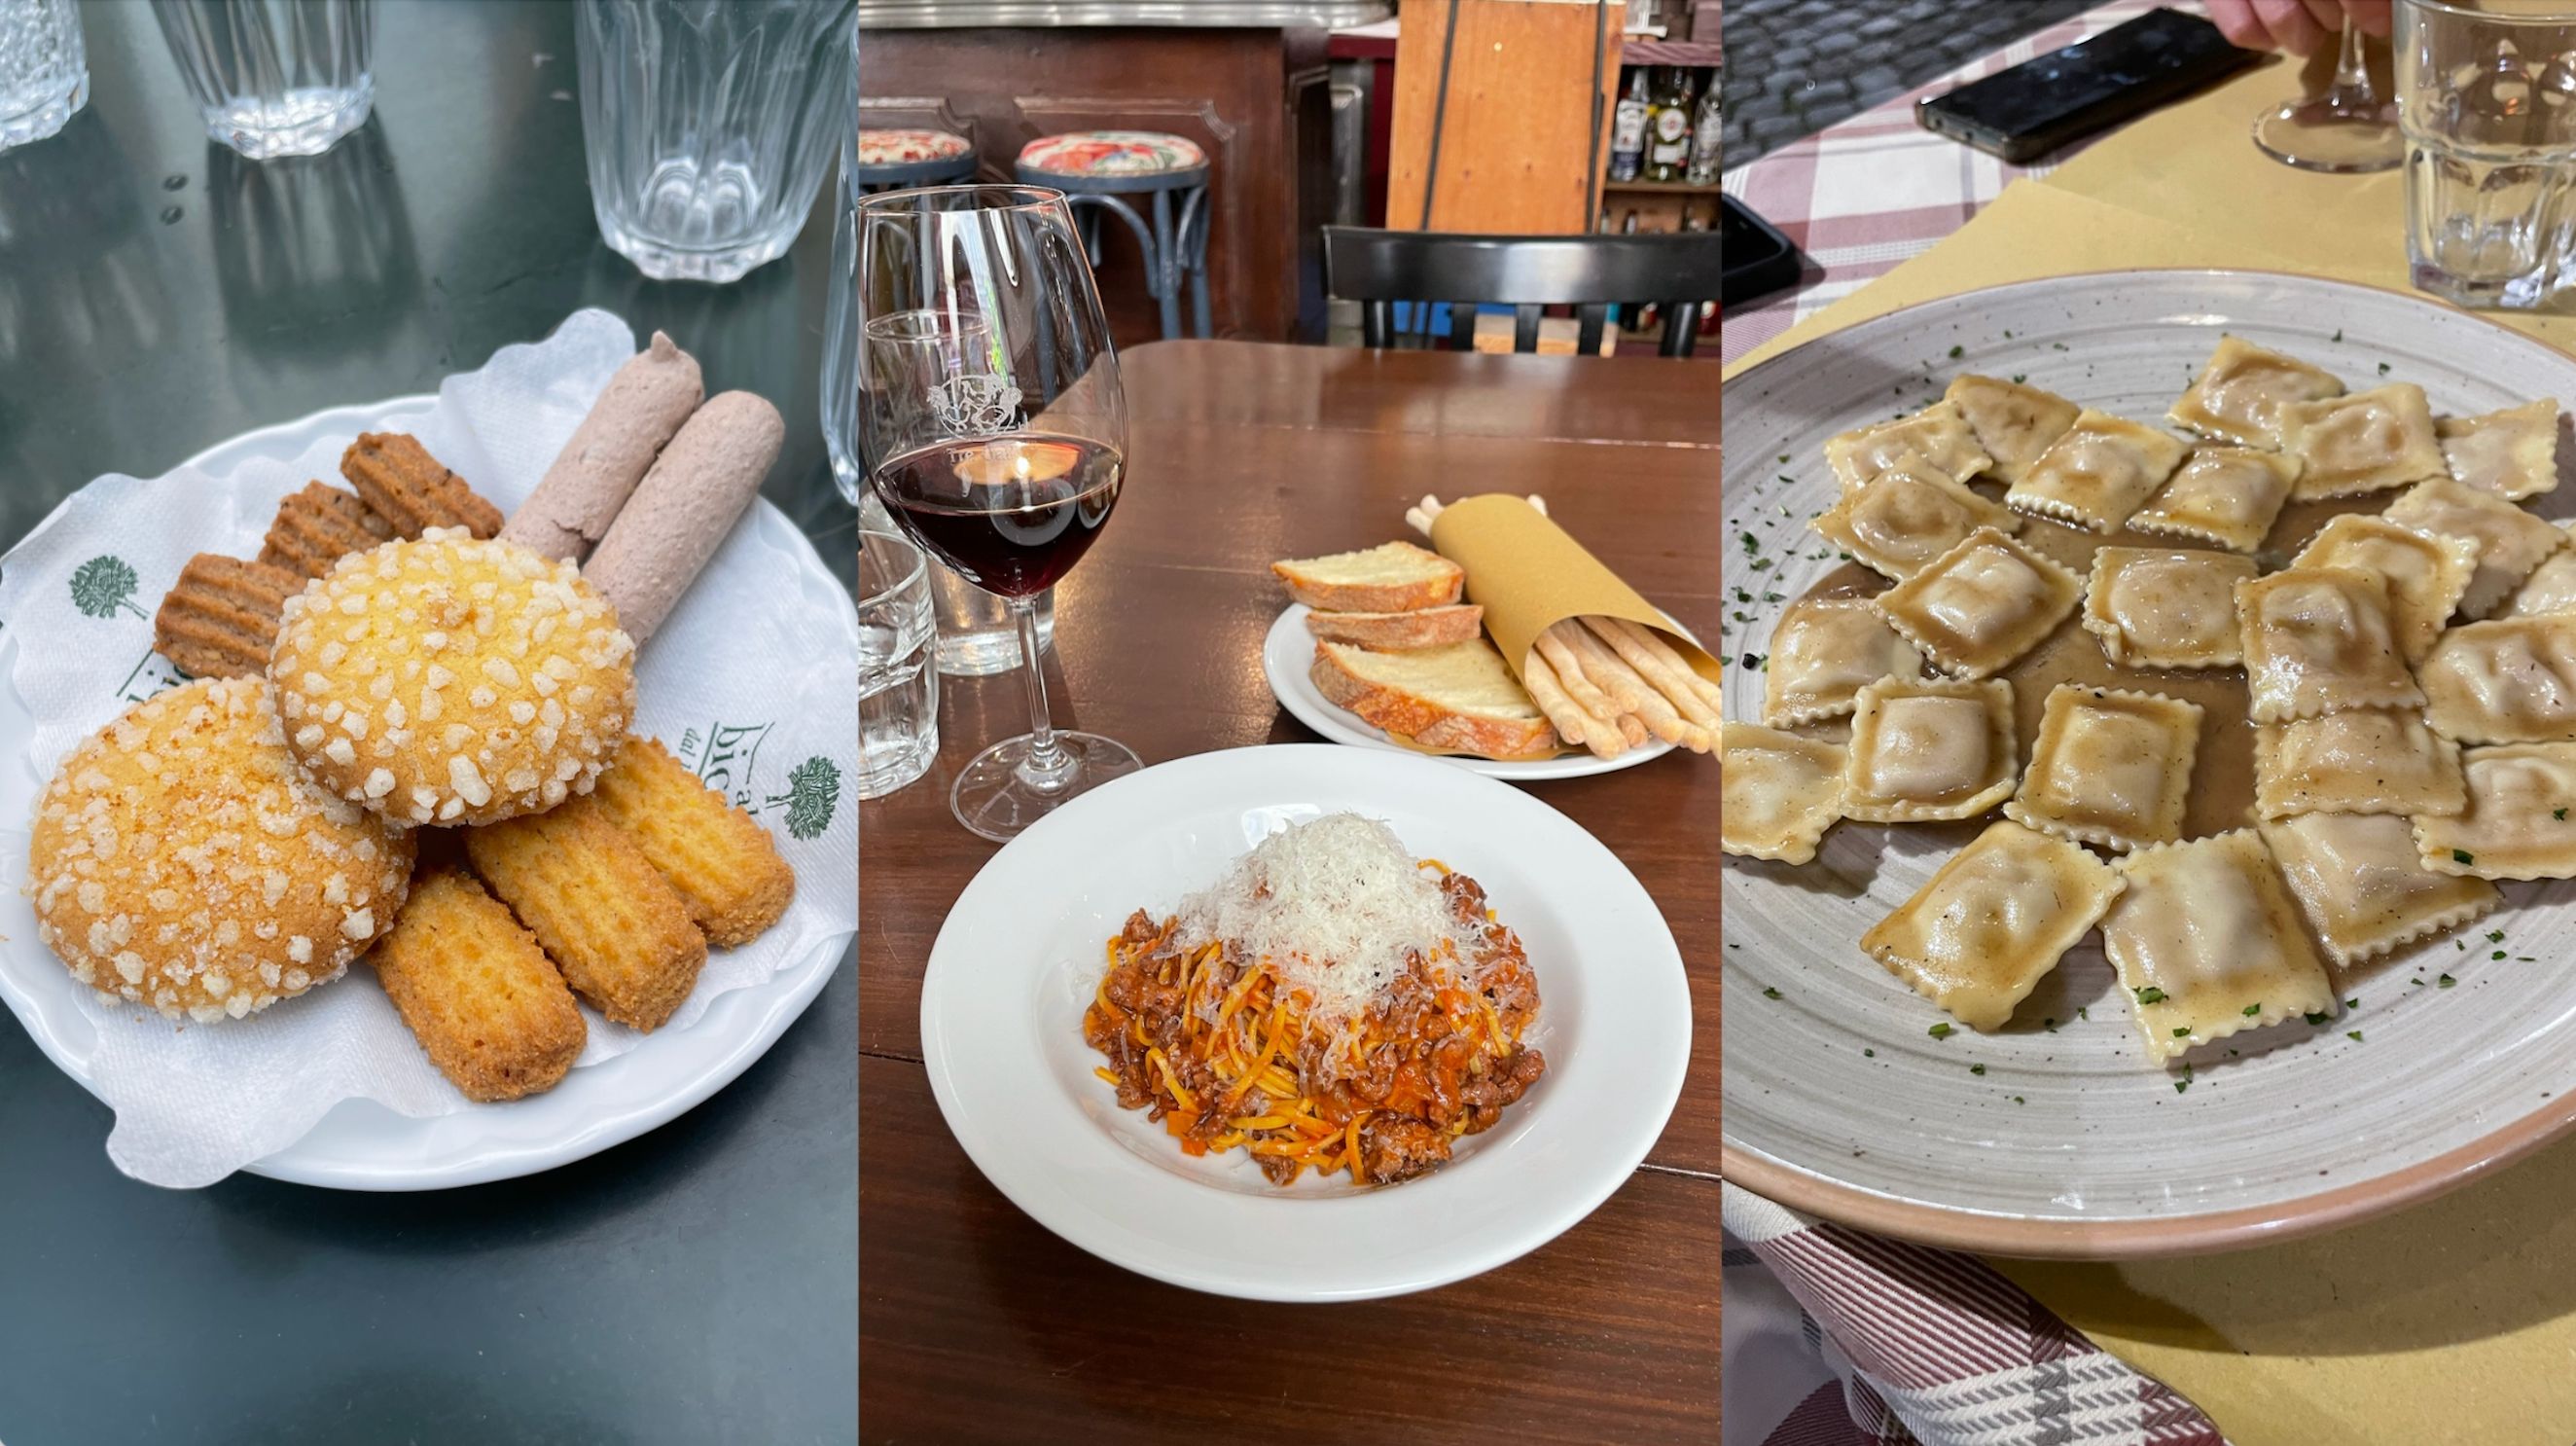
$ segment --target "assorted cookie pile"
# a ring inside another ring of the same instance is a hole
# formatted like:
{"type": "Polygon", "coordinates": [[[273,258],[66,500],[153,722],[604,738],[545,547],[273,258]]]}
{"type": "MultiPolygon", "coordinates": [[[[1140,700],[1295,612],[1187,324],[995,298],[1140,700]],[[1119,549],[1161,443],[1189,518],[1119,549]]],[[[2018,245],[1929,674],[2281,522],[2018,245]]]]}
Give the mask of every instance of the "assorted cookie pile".
{"type": "Polygon", "coordinates": [[[334,979],[364,955],[431,1061],[472,1100],[507,1100],[550,1088],[568,1071],[587,1038],[578,998],[614,1022],[647,1032],[667,1022],[692,991],[710,948],[746,944],[784,916],[795,878],[767,831],[651,739],[633,735],[636,652],[750,503],[784,435],[774,407],[743,392],[702,403],[697,363],[662,335],[619,372],[517,517],[507,519],[409,435],[365,433],[342,456],[347,491],[316,481],[282,500],[256,560],[202,552],[187,564],[155,617],[155,646],[194,680],[137,704],[70,753],[38,797],[27,886],[45,943],[101,995],[203,1023],[240,1018],[334,979]]]}
{"type": "Polygon", "coordinates": [[[2556,486],[2557,402],[2545,399],[2477,417],[2437,418],[2419,386],[2396,382],[2357,392],[2305,361],[2226,337],[2168,414],[2194,441],[2018,383],[1964,375],[1923,412],[1832,438],[1825,452],[1843,495],[1811,525],[1890,584],[1882,592],[1795,600],[1773,632],[1762,721],[1724,724],[1724,848],[1731,854],[1804,865],[1837,820],[1902,823],[2001,816],[1860,941],[1863,952],[1964,1024],[1997,1030],[2067,950],[2098,928],[2153,1060],[2168,1062],[2241,1031],[2340,1012],[2331,975],[2480,918],[2503,902],[2495,881],[2576,877],[2576,556],[2566,531],[2517,505],[2556,486]],[[2157,691],[2147,669],[2242,675],[2253,733],[2254,799],[2241,828],[2185,837],[2204,707],[2157,691]],[[2009,672],[2073,618],[2137,687],[2057,684],[2024,765],[2009,672]],[[2286,507],[2336,498],[2351,501],[2285,559],[2261,551],[2286,507]],[[2089,578],[2051,558],[2024,525],[2179,546],[2092,546],[2089,578]]]}

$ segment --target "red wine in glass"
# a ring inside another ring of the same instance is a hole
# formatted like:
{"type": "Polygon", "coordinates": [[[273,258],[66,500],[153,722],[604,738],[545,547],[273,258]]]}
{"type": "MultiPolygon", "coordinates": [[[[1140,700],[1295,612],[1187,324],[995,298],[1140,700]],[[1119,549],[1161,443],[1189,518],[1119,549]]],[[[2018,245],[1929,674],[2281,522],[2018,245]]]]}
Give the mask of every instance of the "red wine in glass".
{"type": "Polygon", "coordinates": [[[1059,581],[1089,549],[1116,503],[1124,464],[1119,451],[1097,440],[1030,433],[984,438],[946,440],[890,458],[877,466],[873,483],[905,530],[970,582],[1007,598],[1031,597],[1059,581]]]}

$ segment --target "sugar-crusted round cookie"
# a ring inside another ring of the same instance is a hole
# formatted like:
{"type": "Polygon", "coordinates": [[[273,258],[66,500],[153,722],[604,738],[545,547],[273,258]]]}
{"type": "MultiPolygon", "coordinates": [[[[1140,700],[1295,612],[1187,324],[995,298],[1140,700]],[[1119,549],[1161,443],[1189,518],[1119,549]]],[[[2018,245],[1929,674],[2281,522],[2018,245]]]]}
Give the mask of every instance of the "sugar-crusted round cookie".
{"type": "Polygon", "coordinates": [[[322,787],[402,824],[485,824],[554,807],[571,794],[587,793],[623,740],[634,708],[633,645],[608,605],[568,562],[551,562],[513,543],[474,541],[461,529],[432,529],[417,541],[395,541],[346,558],[285,605],[269,670],[292,753],[322,787]]]}
{"type": "Polygon", "coordinates": [[[411,835],[310,785],[288,753],[267,681],[256,677],[192,682],[139,703],[69,754],[39,796],[33,821],[27,885],[41,936],[80,980],[106,995],[204,1021],[241,1017],[333,978],[390,927],[406,895],[415,854],[411,835]]]}

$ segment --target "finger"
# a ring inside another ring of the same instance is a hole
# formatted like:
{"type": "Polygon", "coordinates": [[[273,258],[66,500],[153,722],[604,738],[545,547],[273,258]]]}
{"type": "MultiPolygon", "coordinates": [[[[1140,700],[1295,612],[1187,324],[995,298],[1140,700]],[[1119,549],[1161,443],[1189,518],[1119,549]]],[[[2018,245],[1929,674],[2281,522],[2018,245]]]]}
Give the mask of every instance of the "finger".
{"type": "Polygon", "coordinates": [[[2391,34],[2393,5],[2390,0],[2343,0],[2343,8],[2365,35],[2384,38],[2391,34]]]}
{"type": "Polygon", "coordinates": [[[2311,18],[2325,34],[2338,37],[2343,26],[2346,22],[2345,13],[2347,8],[2343,0],[2304,0],[2304,4],[2311,18]]]}
{"type": "Polygon", "coordinates": [[[2274,42],[2255,14],[2251,0],[2209,0],[2208,11],[2209,17],[2231,43],[2243,49],[2267,50],[2274,48],[2274,42]]]}
{"type": "Polygon", "coordinates": [[[2303,0],[2254,0],[2256,15],[2281,49],[2302,56],[2314,53],[2324,42],[2326,33],[2309,13],[2303,0]]]}

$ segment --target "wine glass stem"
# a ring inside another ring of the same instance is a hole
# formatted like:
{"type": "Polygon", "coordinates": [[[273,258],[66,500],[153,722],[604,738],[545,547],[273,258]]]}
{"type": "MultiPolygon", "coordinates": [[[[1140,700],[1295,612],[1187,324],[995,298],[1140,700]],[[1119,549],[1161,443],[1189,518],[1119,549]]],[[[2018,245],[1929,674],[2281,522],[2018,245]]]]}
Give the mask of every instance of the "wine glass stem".
{"type": "Polygon", "coordinates": [[[1046,788],[1059,785],[1068,777],[1070,760],[1059,744],[1051,724],[1040,650],[1034,597],[1011,598],[1009,606],[1016,623],[1022,656],[1025,690],[1032,718],[1027,755],[1016,772],[1033,787],[1046,788]]]}
{"type": "Polygon", "coordinates": [[[2333,100],[2337,107],[2355,109],[2367,108],[2376,104],[2365,62],[2364,37],[2359,26],[2348,14],[2339,32],[2340,44],[2337,66],[2332,86],[2333,100]]]}

